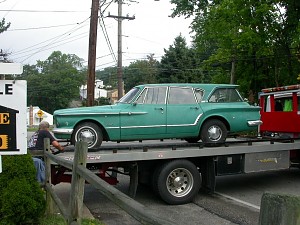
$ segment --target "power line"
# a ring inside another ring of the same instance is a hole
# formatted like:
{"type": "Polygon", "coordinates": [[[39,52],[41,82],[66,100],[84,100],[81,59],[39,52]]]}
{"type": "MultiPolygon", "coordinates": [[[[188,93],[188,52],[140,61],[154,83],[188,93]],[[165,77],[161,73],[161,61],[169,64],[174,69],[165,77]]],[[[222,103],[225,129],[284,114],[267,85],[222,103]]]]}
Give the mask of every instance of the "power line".
{"type": "Polygon", "coordinates": [[[103,33],[105,39],[108,46],[110,52],[115,62],[117,62],[117,60],[112,47],[111,44],[106,28],[101,11],[100,14],[99,23],[103,33]],[[101,24],[100,22],[102,22],[102,26],[101,24]]]}
{"type": "MultiPolygon", "coordinates": [[[[70,43],[86,37],[87,37],[87,34],[85,33],[84,32],[85,36],[77,38],[73,40],[69,40],[66,42],[61,43],[50,47],[48,48],[44,48],[33,54],[29,54],[24,56],[21,56],[14,59],[18,59],[23,58],[28,56],[29,57],[25,59],[20,62],[24,62],[27,59],[31,57],[33,55],[41,52],[46,51],[50,49],[54,48],[70,43]]],[[[33,51],[32,49],[31,51],[33,51]]]]}
{"type": "Polygon", "coordinates": [[[14,10],[10,9],[12,10],[6,9],[0,9],[0,12],[19,12],[34,13],[78,13],[87,12],[85,11],[77,11],[61,10],[14,10]]]}
{"type": "Polygon", "coordinates": [[[104,22],[104,13],[107,9],[114,1],[115,0],[111,0],[103,10],[100,9],[104,6],[105,2],[101,5],[100,4],[99,11],[100,12],[99,23],[100,25],[105,39],[108,46],[110,52],[115,62],[117,62],[117,60],[111,44],[107,31],[106,26],[104,22]],[[103,27],[101,24],[102,21],[103,27]]]}
{"type": "MultiPolygon", "coordinates": [[[[83,25],[79,27],[74,27],[68,31],[62,34],[51,39],[49,40],[53,40],[52,41],[44,46],[40,47],[37,51],[33,53],[23,60],[20,62],[23,62],[28,59],[37,54],[40,52],[44,51],[45,49],[46,48],[50,46],[56,41],[57,41],[63,37],[67,35],[69,35],[74,32],[80,29],[86,25],[83,25]]],[[[90,18],[87,18],[87,19],[78,24],[77,25],[77,26],[82,24],[90,18]]]]}
{"type": "Polygon", "coordinates": [[[39,27],[25,28],[9,29],[6,31],[24,31],[31,30],[44,29],[53,28],[62,27],[74,25],[79,24],[77,23],[72,23],[72,24],[56,25],[51,26],[39,27]]]}

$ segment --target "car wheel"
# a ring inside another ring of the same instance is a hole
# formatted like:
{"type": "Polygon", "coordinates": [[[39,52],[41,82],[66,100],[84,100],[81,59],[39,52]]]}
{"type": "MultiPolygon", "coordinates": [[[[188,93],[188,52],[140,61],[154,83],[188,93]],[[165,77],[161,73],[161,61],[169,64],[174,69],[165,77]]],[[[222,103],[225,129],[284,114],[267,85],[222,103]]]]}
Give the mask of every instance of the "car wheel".
{"type": "Polygon", "coordinates": [[[205,122],[201,130],[201,138],[204,143],[210,143],[208,144],[215,143],[224,143],[227,137],[227,129],[224,123],[219,120],[213,119],[214,120],[209,120],[205,122]]]}
{"type": "Polygon", "coordinates": [[[73,133],[72,139],[72,143],[74,144],[79,141],[83,141],[88,143],[88,148],[90,149],[95,148],[99,148],[101,145],[103,140],[103,136],[100,127],[95,124],[90,122],[86,122],[86,123],[79,124],[75,129],[73,133]]]}
{"type": "Polygon", "coordinates": [[[191,162],[187,160],[176,160],[165,163],[164,165],[160,166],[156,174],[158,177],[154,177],[154,181],[153,185],[154,189],[158,194],[166,203],[171,204],[184,204],[192,201],[195,196],[198,192],[200,188],[201,182],[200,174],[196,166],[191,162]]]}

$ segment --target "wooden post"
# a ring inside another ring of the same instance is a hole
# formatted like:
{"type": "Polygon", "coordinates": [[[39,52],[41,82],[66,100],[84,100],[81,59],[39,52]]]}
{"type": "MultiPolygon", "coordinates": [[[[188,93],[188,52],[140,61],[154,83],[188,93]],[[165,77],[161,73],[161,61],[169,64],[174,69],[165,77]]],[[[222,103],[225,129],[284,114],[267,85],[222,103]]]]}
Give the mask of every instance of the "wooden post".
{"type": "Polygon", "coordinates": [[[295,196],[284,194],[264,193],[262,197],[261,204],[259,223],[259,225],[300,225],[300,196],[295,196]]]}
{"type": "Polygon", "coordinates": [[[75,144],[75,152],[73,164],[72,177],[71,188],[70,197],[69,208],[70,212],[69,213],[70,217],[68,220],[68,224],[70,225],[75,222],[76,222],[80,225],[81,224],[83,205],[84,189],[85,179],[82,178],[77,172],[78,170],[77,165],[81,165],[85,167],[86,167],[87,152],[88,150],[87,143],[85,142],[80,141],[75,144]]]}
{"type": "MultiPolygon", "coordinates": [[[[45,181],[50,187],[51,185],[51,160],[47,157],[46,156],[45,152],[50,152],[50,140],[49,138],[45,138],[44,141],[44,151],[45,169],[45,181]]],[[[49,215],[54,214],[54,202],[49,191],[46,191],[46,214],[49,215]]],[[[46,186],[47,188],[47,185],[46,186]]]]}

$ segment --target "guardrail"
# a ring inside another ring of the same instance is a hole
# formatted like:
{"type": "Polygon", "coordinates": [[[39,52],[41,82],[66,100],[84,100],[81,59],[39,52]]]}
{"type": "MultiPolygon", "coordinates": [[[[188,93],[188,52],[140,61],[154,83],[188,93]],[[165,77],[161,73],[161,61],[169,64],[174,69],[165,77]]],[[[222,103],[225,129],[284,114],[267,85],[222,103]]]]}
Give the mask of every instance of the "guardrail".
{"type": "Polygon", "coordinates": [[[144,206],[118,190],[97,176],[92,172],[86,168],[86,163],[88,148],[86,142],[77,142],[75,146],[74,158],[73,162],[61,158],[51,153],[50,148],[50,138],[44,138],[44,156],[46,168],[46,182],[45,186],[46,194],[46,214],[54,214],[55,203],[66,221],[68,225],[80,225],[82,219],[83,201],[85,180],[92,185],[100,192],[133,217],[142,224],[148,224],[159,225],[163,224],[168,225],[174,224],[169,221],[158,217],[152,213],[144,206]],[[53,189],[51,185],[51,166],[52,162],[56,163],[68,169],[72,170],[71,192],[70,193],[69,206],[66,208],[53,189]]]}

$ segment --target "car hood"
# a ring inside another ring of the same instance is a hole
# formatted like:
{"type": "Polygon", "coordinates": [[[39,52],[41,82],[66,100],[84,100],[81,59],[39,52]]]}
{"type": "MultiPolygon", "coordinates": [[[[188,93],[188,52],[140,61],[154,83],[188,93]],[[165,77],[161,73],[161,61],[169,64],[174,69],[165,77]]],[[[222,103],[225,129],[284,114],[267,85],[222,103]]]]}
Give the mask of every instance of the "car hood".
{"type": "Polygon", "coordinates": [[[119,112],[120,110],[125,108],[128,107],[128,104],[116,104],[114,105],[96,106],[87,107],[73,108],[64,109],[56,110],[53,115],[55,116],[72,115],[78,115],[94,113],[106,113],[119,112]]]}

